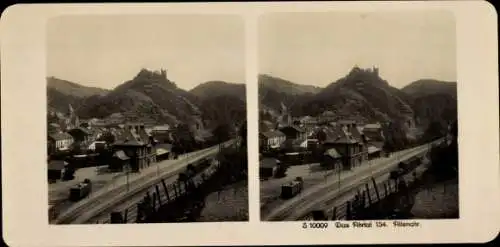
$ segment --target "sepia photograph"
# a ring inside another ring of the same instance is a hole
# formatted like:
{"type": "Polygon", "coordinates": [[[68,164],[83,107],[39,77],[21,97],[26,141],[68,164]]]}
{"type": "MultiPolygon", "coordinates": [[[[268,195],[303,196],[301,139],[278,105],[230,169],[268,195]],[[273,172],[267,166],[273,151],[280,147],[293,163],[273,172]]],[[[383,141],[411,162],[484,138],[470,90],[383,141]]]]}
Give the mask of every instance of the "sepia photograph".
{"type": "Polygon", "coordinates": [[[459,217],[458,182],[456,39],[454,17],[449,11],[423,11],[287,13],[268,14],[259,18],[259,163],[261,221],[421,219],[453,219],[459,217]]]}
{"type": "Polygon", "coordinates": [[[69,15],[50,19],[47,28],[47,153],[49,224],[102,224],[243,221],[248,221],[247,157],[244,28],[242,17],[227,15],[82,15],[69,15]]]}
{"type": "Polygon", "coordinates": [[[15,4],[4,10],[0,18],[2,189],[2,229],[5,243],[10,246],[127,246],[302,245],[478,243],[489,242],[498,235],[500,188],[498,53],[497,12],[485,1],[434,1],[282,2],[265,2],[227,3],[219,2],[183,3],[15,4]]]}

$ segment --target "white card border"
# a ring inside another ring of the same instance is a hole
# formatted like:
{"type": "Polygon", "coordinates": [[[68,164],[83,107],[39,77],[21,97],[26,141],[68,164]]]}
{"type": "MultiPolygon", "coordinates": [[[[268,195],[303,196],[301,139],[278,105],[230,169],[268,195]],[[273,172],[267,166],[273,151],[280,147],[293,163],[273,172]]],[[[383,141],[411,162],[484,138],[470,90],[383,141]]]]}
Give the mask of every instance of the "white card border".
{"type": "Polygon", "coordinates": [[[449,1],[445,2],[372,2],[212,3],[168,4],[94,4],[14,5],[4,11],[0,22],[1,52],[2,152],[3,214],[4,238],[8,245],[74,246],[109,245],[239,245],[262,244],[344,244],[462,242],[487,242],[498,234],[500,218],[498,207],[500,196],[499,186],[498,99],[497,17],[494,7],[486,1],[449,1]],[[428,9],[433,8],[454,11],[457,27],[457,51],[460,170],[460,220],[421,220],[422,228],[352,229],[303,230],[299,222],[259,222],[259,193],[257,175],[257,62],[256,21],[259,14],[272,12],[341,11],[374,11],[428,9]],[[249,159],[249,176],[256,179],[249,179],[250,222],[196,223],[135,225],[94,225],[48,226],[46,212],[47,190],[43,160],[45,149],[45,125],[35,126],[46,117],[45,80],[45,24],[47,19],[54,16],[73,14],[182,14],[239,14],[246,19],[247,47],[247,92],[249,159]]]}

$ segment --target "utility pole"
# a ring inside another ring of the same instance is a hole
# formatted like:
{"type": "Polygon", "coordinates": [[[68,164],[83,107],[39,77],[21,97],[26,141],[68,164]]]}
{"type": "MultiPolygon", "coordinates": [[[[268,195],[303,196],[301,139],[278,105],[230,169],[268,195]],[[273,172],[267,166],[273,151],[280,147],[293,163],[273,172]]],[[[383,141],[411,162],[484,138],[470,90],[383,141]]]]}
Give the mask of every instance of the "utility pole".
{"type": "Polygon", "coordinates": [[[159,163],[159,162],[156,162],[157,172],[157,173],[158,178],[160,174],[159,163]]]}
{"type": "Polygon", "coordinates": [[[130,164],[127,164],[126,169],[126,180],[127,188],[127,192],[129,192],[129,179],[130,167],[131,169],[130,164]]]}
{"type": "Polygon", "coordinates": [[[340,185],[341,181],[339,180],[341,180],[341,176],[342,166],[340,165],[338,172],[338,193],[340,193],[340,185]]]}

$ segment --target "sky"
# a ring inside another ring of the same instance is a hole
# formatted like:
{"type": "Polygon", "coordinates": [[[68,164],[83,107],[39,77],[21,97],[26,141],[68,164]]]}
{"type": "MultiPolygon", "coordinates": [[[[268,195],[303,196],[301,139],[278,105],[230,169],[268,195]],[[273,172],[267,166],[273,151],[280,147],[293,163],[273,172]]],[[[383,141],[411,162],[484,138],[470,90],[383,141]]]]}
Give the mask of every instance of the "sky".
{"type": "Polygon", "coordinates": [[[47,75],[75,82],[81,85],[111,89],[126,81],[131,79],[143,68],[154,70],[166,69],[168,78],[176,83],[178,87],[188,90],[206,81],[217,80],[239,83],[244,83],[245,75],[245,41],[244,20],[238,16],[222,15],[161,15],[157,16],[133,15],[118,15],[114,16],[64,16],[51,19],[48,24],[47,47],[47,75]]]}
{"type": "Polygon", "coordinates": [[[269,74],[301,84],[312,85],[324,87],[346,75],[356,65],[363,68],[379,67],[379,75],[395,88],[401,88],[418,79],[435,79],[449,81],[456,81],[456,40],[454,15],[449,12],[433,11],[379,12],[367,13],[347,12],[295,13],[280,13],[263,15],[259,22],[259,73],[269,74]]]}

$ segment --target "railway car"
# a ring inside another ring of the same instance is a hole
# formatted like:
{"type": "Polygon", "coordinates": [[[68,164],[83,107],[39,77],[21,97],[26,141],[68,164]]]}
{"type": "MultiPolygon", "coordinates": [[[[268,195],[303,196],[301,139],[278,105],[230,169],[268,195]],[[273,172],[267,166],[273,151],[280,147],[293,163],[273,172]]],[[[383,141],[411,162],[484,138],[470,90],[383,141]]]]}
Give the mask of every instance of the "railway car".
{"type": "Polygon", "coordinates": [[[70,200],[73,201],[78,201],[84,198],[90,194],[91,190],[91,183],[89,179],[85,179],[84,181],[78,184],[71,188],[70,189],[70,200]]]}
{"type": "Polygon", "coordinates": [[[291,198],[295,196],[301,192],[303,188],[303,182],[300,180],[297,179],[293,181],[283,185],[282,184],[281,197],[285,199],[291,198]]]}

